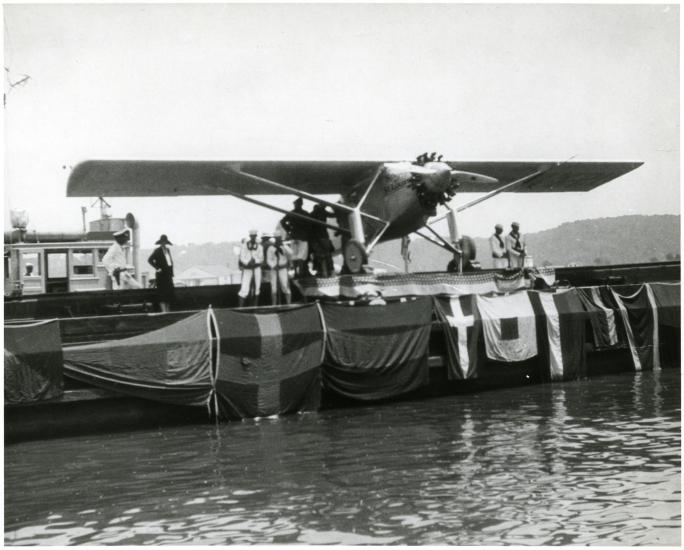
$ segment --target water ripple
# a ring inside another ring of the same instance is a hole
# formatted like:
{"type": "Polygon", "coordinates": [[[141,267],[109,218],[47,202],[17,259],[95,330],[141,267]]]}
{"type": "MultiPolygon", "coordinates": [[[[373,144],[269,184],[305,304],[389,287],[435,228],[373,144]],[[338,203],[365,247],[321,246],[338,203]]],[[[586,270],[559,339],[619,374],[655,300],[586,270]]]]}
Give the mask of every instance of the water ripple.
{"type": "Polygon", "coordinates": [[[146,544],[325,544],[368,545],[396,544],[445,545],[517,544],[522,545],[678,545],[681,537],[680,370],[607,377],[570,383],[503,390],[417,402],[334,411],[213,426],[196,426],[16,444],[5,448],[5,545],[146,544]]]}

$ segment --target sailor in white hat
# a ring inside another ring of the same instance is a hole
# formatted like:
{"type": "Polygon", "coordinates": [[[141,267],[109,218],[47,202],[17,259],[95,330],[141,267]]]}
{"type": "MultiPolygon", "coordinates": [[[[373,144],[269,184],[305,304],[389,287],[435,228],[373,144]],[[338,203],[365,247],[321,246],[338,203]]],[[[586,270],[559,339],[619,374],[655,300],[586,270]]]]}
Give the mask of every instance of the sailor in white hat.
{"type": "Polygon", "coordinates": [[[493,267],[496,269],[504,269],[508,267],[508,260],[506,248],[504,240],[502,236],[503,230],[503,226],[500,224],[496,224],[494,234],[489,238],[489,242],[492,255],[493,267]]]}
{"type": "Polygon", "coordinates": [[[288,243],[283,241],[283,234],[281,230],[277,230],[274,234],[275,236],[267,251],[266,262],[270,270],[271,275],[270,280],[273,306],[278,303],[278,288],[282,293],[285,304],[291,304],[291,293],[289,279],[289,269],[291,260],[293,253],[288,243]]]}
{"type": "Polygon", "coordinates": [[[241,287],[238,295],[239,299],[238,306],[243,307],[248,296],[252,295],[252,281],[254,281],[254,305],[258,305],[258,300],[260,293],[262,270],[262,265],[264,261],[263,247],[257,240],[258,233],[256,229],[249,230],[249,239],[243,242],[241,247],[239,259],[239,266],[242,271],[241,287]]]}
{"type": "Polygon", "coordinates": [[[509,263],[510,268],[519,269],[523,267],[526,250],[526,245],[523,236],[520,232],[520,224],[517,222],[512,222],[511,227],[511,232],[505,236],[505,240],[509,263]]]}
{"type": "Polygon", "coordinates": [[[102,259],[103,264],[110,276],[112,281],[112,286],[114,290],[133,288],[141,288],[140,283],[129,273],[127,265],[126,255],[123,248],[128,241],[130,236],[128,229],[123,229],[113,233],[115,242],[110,247],[102,259]]]}

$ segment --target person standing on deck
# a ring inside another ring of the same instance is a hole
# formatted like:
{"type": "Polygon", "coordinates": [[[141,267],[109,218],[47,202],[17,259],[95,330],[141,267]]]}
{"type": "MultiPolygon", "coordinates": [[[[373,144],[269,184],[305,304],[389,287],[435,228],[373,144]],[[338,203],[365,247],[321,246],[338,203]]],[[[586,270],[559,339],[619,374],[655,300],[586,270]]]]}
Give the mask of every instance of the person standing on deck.
{"type": "Polygon", "coordinates": [[[524,264],[524,259],[526,252],[526,246],[523,236],[520,232],[520,224],[514,221],[511,225],[511,232],[505,237],[506,249],[508,255],[509,265],[512,268],[522,268],[524,264]]]}
{"type": "Polygon", "coordinates": [[[246,298],[251,295],[251,285],[254,280],[254,305],[257,305],[260,293],[261,284],[262,266],[264,261],[263,248],[261,244],[257,241],[257,230],[253,229],[249,231],[249,240],[243,242],[240,253],[239,260],[239,266],[242,271],[241,287],[238,295],[239,299],[238,303],[238,307],[244,307],[246,298]]]}
{"type": "Polygon", "coordinates": [[[504,269],[508,267],[508,260],[506,246],[502,237],[503,227],[501,224],[496,224],[494,234],[490,237],[489,242],[493,260],[493,267],[496,269],[504,269]]]}
{"type": "Polygon", "coordinates": [[[291,293],[289,281],[289,265],[292,254],[292,250],[287,243],[283,242],[281,231],[276,231],[274,242],[269,247],[267,251],[266,262],[270,268],[271,282],[272,302],[273,306],[278,304],[278,287],[282,293],[285,304],[291,304],[291,293]]]}
{"type": "Polygon", "coordinates": [[[156,288],[160,306],[162,312],[169,312],[171,303],[175,295],[175,289],[173,281],[174,274],[172,257],[168,246],[173,244],[168,239],[163,233],[155,244],[160,245],[152,253],[148,259],[148,263],[155,269],[156,288]]]}
{"type": "MultiPolygon", "coordinates": [[[[310,247],[313,257],[313,263],[317,277],[329,277],[334,275],[334,269],[332,255],[334,248],[329,236],[327,227],[319,224],[312,224],[310,247]]],[[[321,204],[316,204],[313,209],[311,214],[312,218],[327,224],[327,219],[336,215],[328,212],[325,205],[321,204]]]]}
{"type": "Polygon", "coordinates": [[[114,290],[127,289],[137,289],[141,288],[140,283],[128,272],[126,256],[122,247],[129,241],[129,233],[128,229],[122,229],[113,234],[115,241],[107,251],[102,259],[102,263],[110,276],[112,281],[112,286],[114,290]]]}
{"type": "Polygon", "coordinates": [[[310,226],[306,218],[310,217],[309,213],[303,209],[303,199],[299,196],[293,203],[294,209],[283,217],[280,223],[281,228],[288,234],[291,241],[292,255],[292,262],[295,273],[294,277],[302,277],[310,275],[307,264],[309,255],[309,249],[308,242],[310,238],[310,226]]]}

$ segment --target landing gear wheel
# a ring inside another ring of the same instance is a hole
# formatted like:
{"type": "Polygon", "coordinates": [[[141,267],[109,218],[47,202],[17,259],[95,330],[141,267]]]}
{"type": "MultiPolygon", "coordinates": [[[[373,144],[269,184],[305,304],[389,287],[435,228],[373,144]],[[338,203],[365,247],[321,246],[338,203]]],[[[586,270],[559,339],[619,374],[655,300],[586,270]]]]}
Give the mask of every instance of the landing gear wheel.
{"type": "Polygon", "coordinates": [[[464,265],[467,261],[472,261],[476,259],[476,248],[475,241],[471,237],[467,236],[463,236],[459,241],[459,245],[462,251],[462,256],[464,265]]]}
{"type": "Polygon", "coordinates": [[[344,264],[350,274],[357,274],[362,272],[364,266],[367,262],[367,256],[365,249],[361,243],[355,240],[350,240],[345,244],[343,254],[344,264]]]}

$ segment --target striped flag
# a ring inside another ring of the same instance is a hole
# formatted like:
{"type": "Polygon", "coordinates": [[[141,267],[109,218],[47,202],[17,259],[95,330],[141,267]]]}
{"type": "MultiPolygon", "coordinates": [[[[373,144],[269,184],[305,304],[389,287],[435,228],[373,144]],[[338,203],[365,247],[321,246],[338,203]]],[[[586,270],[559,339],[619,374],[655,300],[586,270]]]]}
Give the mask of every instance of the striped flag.
{"type": "Polygon", "coordinates": [[[605,304],[598,287],[586,287],[582,288],[577,288],[578,296],[589,316],[595,348],[613,347],[618,345],[619,341],[616,320],[616,309],[609,307],[605,304]]]}
{"type": "Polygon", "coordinates": [[[681,327],[681,283],[650,283],[647,285],[651,288],[657,306],[658,314],[658,321],[661,326],[665,326],[679,328],[681,327]]]}
{"type": "Polygon", "coordinates": [[[539,291],[529,291],[528,295],[535,313],[544,322],[538,323],[539,331],[539,343],[540,357],[548,366],[548,377],[554,381],[580,378],[586,374],[586,359],[584,346],[586,333],[585,324],[587,315],[576,288],[564,291],[550,292],[539,291]]]}
{"type": "Polygon", "coordinates": [[[658,321],[658,310],[654,294],[650,286],[645,284],[632,293],[624,294],[622,289],[610,289],[622,317],[635,370],[650,369],[660,369],[660,359],[658,321]]]}
{"type": "Polygon", "coordinates": [[[303,296],[310,298],[332,297],[337,298],[355,298],[379,292],[385,297],[452,295],[480,294],[501,291],[511,291],[527,287],[529,283],[522,270],[505,276],[494,272],[452,273],[419,273],[380,275],[345,275],[327,278],[307,278],[294,281],[303,296]]]}

